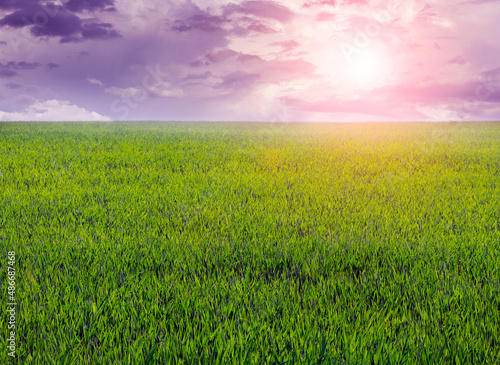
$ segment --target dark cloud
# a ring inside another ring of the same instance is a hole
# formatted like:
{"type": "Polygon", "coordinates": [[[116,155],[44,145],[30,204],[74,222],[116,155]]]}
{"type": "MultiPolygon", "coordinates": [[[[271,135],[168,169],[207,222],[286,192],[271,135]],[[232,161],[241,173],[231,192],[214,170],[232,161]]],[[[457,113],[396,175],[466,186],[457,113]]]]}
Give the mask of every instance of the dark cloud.
{"type": "Polygon", "coordinates": [[[79,42],[88,39],[107,39],[119,37],[118,31],[114,30],[112,25],[108,23],[100,23],[95,20],[83,20],[72,11],[80,11],[84,10],[91,11],[108,9],[106,7],[113,4],[112,0],[97,1],[83,0],[71,0],[63,5],[42,5],[36,1],[12,1],[0,7],[18,9],[0,19],[0,26],[3,27],[7,26],[16,28],[20,28],[28,26],[32,35],[36,37],[61,37],[61,43],[72,42],[79,42]]]}
{"type": "Polygon", "coordinates": [[[33,1],[25,0],[1,0],[0,3],[0,9],[10,10],[20,8],[26,6],[27,6],[33,3],[33,1]]]}
{"type": "Polygon", "coordinates": [[[45,65],[49,70],[53,70],[52,69],[60,67],[60,65],[59,64],[51,63],[53,62],[47,64],[45,65]]]}
{"type": "Polygon", "coordinates": [[[252,32],[268,34],[276,33],[276,31],[258,19],[274,19],[283,23],[289,21],[293,18],[294,14],[291,10],[284,6],[272,1],[246,1],[240,4],[230,4],[223,7],[222,15],[214,15],[191,4],[190,11],[184,10],[184,14],[178,14],[178,16],[169,27],[171,31],[178,32],[203,31],[204,32],[221,32],[222,34],[243,36],[252,32]]]}
{"type": "MultiPolygon", "coordinates": [[[[71,11],[76,12],[87,11],[91,12],[103,10],[114,10],[114,0],[68,0],[63,3],[62,7],[71,11]]],[[[44,3],[43,1],[35,0],[2,0],[0,3],[0,9],[11,10],[18,9],[27,8],[44,3]]],[[[49,8],[55,5],[49,3],[49,5],[40,5],[45,11],[49,12],[48,8],[49,8]]]]}
{"type": "Polygon", "coordinates": [[[42,65],[41,64],[37,62],[33,62],[33,63],[23,61],[19,62],[9,61],[11,62],[9,62],[5,64],[0,63],[0,67],[4,68],[3,67],[15,70],[32,70],[37,68],[42,65]]]}
{"type": "Polygon", "coordinates": [[[112,24],[108,23],[85,22],[81,32],[82,38],[87,39],[104,39],[115,38],[120,37],[119,33],[115,30],[113,28],[112,24]]]}
{"type": "Polygon", "coordinates": [[[106,11],[115,11],[114,4],[114,0],[70,0],[65,3],[65,6],[68,10],[76,12],[87,11],[105,10],[106,11]]]}
{"type": "Polygon", "coordinates": [[[41,64],[36,62],[32,63],[22,61],[20,62],[9,61],[11,62],[4,63],[0,63],[0,78],[9,78],[14,76],[17,75],[17,71],[24,70],[33,70],[41,66],[41,64]]]}
{"type": "Polygon", "coordinates": [[[0,46],[4,46],[8,44],[7,43],[6,41],[0,41],[0,46]]]}

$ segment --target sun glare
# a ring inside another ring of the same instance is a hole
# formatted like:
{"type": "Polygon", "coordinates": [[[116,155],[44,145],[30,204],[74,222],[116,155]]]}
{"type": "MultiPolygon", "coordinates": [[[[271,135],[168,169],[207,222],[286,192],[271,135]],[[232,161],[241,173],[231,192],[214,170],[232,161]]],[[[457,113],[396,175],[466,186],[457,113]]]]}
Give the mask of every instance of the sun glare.
{"type": "Polygon", "coordinates": [[[353,87],[364,89],[371,89],[383,86],[388,80],[392,67],[390,59],[384,55],[380,50],[374,48],[364,50],[359,53],[354,55],[346,64],[346,80],[351,82],[353,87]]]}
{"type": "Polygon", "coordinates": [[[357,90],[368,90],[380,87],[388,83],[393,66],[393,62],[387,54],[382,46],[378,44],[373,44],[364,49],[358,49],[347,57],[334,49],[325,49],[322,53],[321,58],[317,63],[319,71],[329,80],[332,85],[340,86],[346,92],[357,90]]]}

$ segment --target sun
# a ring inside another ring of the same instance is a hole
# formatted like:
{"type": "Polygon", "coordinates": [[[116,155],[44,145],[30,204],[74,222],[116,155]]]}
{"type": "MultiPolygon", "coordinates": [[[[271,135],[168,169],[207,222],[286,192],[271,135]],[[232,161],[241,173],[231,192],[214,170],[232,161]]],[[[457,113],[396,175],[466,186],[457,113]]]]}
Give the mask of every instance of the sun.
{"type": "Polygon", "coordinates": [[[365,52],[353,58],[350,64],[348,64],[348,70],[351,75],[352,79],[357,81],[361,83],[372,84],[374,80],[378,78],[379,71],[382,65],[381,64],[380,59],[370,52],[365,52]]]}
{"type": "Polygon", "coordinates": [[[392,63],[389,57],[385,55],[382,49],[374,46],[370,48],[362,50],[358,53],[354,54],[350,59],[345,61],[345,78],[347,82],[351,83],[353,88],[362,89],[372,89],[380,87],[387,83],[392,69],[392,63]]]}
{"type": "Polygon", "coordinates": [[[339,50],[339,47],[328,47],[321,51],[317,62],[318,70],[332,86],[336,88],[340,87],[345,92],[360,90],[369,90],[381,87],[388,83],[393,69],[393,62],[382,45],[374,43],[363,49],[354,49],[347,58],[345,53],[339,50]]]}

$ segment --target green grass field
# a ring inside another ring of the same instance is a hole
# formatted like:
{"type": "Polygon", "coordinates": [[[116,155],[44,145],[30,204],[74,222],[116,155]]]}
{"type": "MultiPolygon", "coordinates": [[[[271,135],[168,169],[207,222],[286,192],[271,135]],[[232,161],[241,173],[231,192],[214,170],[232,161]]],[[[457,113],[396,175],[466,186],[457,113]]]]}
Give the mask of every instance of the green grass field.
{"type": "Polygon", "coordinates": [[[0,165],[1,339],[0,364],[500,364],[500,123],[289,124],[241,123],[200,124],[192,123],[4,123],[0,125],[0,165]],[[8,356],[8,252],[15,251],[16,358],[8,356]]]}

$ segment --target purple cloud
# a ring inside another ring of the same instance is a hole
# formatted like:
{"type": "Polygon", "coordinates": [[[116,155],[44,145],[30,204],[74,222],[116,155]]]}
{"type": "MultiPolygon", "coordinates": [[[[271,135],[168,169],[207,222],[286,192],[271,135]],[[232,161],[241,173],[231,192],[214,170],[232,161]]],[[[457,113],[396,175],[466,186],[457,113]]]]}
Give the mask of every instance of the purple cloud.
{"type": "Polygon", "coordinates": [[[14,71],[9,69],[5,69],[0,66],[0,78],[9,78],[15,76],[17,73],[14,71]]]}
{"type": "MultiPolygon", "coordinates": [[[[223,15],[213,15],[208,12],[200,10],[198,7],[193,7],[192,12],[186,16],[179,19],[174,20],[172,24],[169,28],[172,31],[181,33],[195,31],[199,31],[211,33],[216,32],[226,35],[231,35],[244,36],[252,32],[268,34],[275,33],[275,30],[257,19],[247,16],[252,15],[263,18],[275,18],[288,21],[288,17],[278,12],[273,15],[273,13],[264,13],[260,14],[255,4],[245,5],[255,9],[251,12],[245,13],[244,6],[229,5],[225,7],[223,15]],[[244,15],[234,20],[235,14],[244,15]]],[[[274,9],[275,5],[270,4],[265,5],[274,9]]]]}
{"type": "Polygon", "coordinates": [[[6,63],[0,63],[0,78],[9,78],[17,75],[17,71],[28,70],[33,70],[41,66],[41,64],[36,62],[31,63],[23,61],[19,62],[10,61],[6,63]]]}
{"type": "Polygon", "coordinates": [[[245,1],[239,5],[233,4],[227,5],[225,9],[225,14],[239,13],[247,15],[252,15],[263,18],[271,18],[279,21],[285,23],[293,19],[294,13],[290,9],[285,6],[273,1],[245,1]]]}
{"type": "Polygon", "coordinates": [[[259,22],[255,21],[253,21],[245,30],[248,32],[253,32],[269,34],[276,33],[277,31],[259,22]]]}
{"type": "Polygon", "coordinates": [[[17,89],[22,87],[22,85],[16,83],[10,82],[8,83],[6,83],[5,86],[10,89],[17,89]]]}
{"type": "Polygon", "coordinates": [[[253,74],[239,71],[224,75],[224,81],[220,83],[217,87],[224,88],[238,89],[239,90],[243,88],[248,88],[253,84],[260,78],[260,74],[253,74]]]}
{"type": "Polygon", "coordinates": [[[171,28],[173,31],[180,32],[186,32],[194,30],[198,30],[208,32],[222,31],[222,25],[227,21],[223,18],[218,16],[214,16],[204,13],[195,14],[184,20],[176,20],[171,28]]]}
{"type": "Polygon", "coordinates": [[[23,61],[19,62],[10,61],[4,65],[0,63],[0,67],[4,67],[9,68],[15,70],[32,70],[37,68],[41,66],[41,64],[37,62],[27,62],[23,61]]]}
{"type": "Polygon", "coordinates": [[[108,11],[114,11],[116,10],[114,6],[114,0],[70,0],[65,3],[65,7],[69,10],[74,12],[89,11],[103,10],[108,11]]]}
{"type": "Polygon", "coordinates": [[[32,35],[36,37],[61,37],[60,43],[75,42],[79,42],[88,39],[109,39],[119,37],[119,34],[110,23],[101,23],[94,20],[83,20],[73,12],[83,10],[92,11],[106,9],[105,6],[112,4],[112,1],[99,2],[86,0],[82,1],[71,0],[63,6],[51,4],[47,5],[42,5],[36,1],[32,2],[22,1],[11,1],[2,7],[12,9],[18,9],[0,19],[0,27],[5,27],[20,28],[28,26],[32,35]]]}
{"type": "Polygon", "coordinates": [[[51,62],[47,64],[46,63],[46,67],[50,70],[60,67],[60,65],[58,64],[56,64],[52,62],[51,62]]]}
{"type": "Polygon", "coordinates": [[[500,11],[495,2],[483,0],[450,3],[443,0],[400,2],[394,7],[382,2],[358,0],[304,0],[300,2],[231,0],[220,2],[157,0],[146,0],[139,5],[111,0],[68,0],[48,4],[40,0],[0,0],[0,46],[0,78],[4,79],[0,111],[15,113],[16,97],[28,93],[36,101],[24,111],[26,116],[50,118],[59,107],[70,113],[78,110],[85,116],[125,119],[296,120],[338,120],[343,117],[403,120],[497,118],[500,113],[500,45],[491,41],[500,11]],[[474,109],[463,106],[473,101],[474,109]]]}

